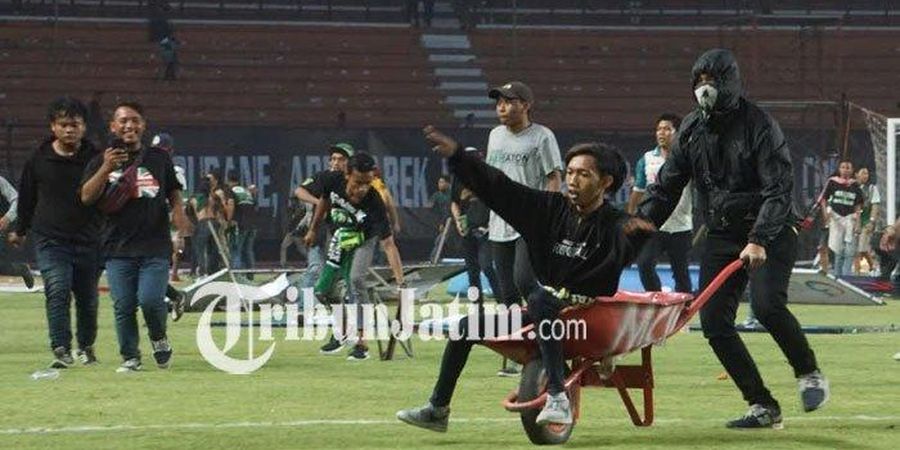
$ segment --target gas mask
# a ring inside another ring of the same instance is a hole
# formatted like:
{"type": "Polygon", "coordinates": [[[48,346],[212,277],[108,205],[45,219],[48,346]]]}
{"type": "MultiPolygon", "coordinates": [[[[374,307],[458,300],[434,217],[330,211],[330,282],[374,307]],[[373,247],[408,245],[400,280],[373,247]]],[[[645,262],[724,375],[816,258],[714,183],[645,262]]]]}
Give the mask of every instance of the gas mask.
{"type": "Polygon", "coordinates": [[[713,110],[718,94],[717,88],[710,84],[704,84],[697,87],[694,92],[697,101],[700,107],[704,112],[708,113],[713,110]]]}

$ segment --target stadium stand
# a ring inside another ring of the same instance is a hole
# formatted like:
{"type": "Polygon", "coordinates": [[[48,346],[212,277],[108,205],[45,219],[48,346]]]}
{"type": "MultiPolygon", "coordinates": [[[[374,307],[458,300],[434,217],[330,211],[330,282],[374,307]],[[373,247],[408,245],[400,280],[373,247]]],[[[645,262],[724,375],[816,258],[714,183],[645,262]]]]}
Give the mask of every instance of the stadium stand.
{"type": "Polygon", "coordinates": [[[66,22],[57,26],[27,21],[8,21],[0,27],[0,59],[5,70],[0,75],[0,123],[14,122],[14,158],[17,162],[45,134],[44,109],[49,100],[61,94],[72,94],[88,100],[94,91],[106,92],[105,107],[119,99],[132,98],[147,104],[149,117],[158,125],[208,125],[311,126],[334,127],[340,111],[346,115],[347,127],[407,127],[427,117],[438,123],[455,123],[437,90],[416,30],[359,27],[349,30],[332,27],[296,27],[200,25],[178,26],[180,68],[177,81],[161,81],[162,65],[156,45],[147,42],[145,25],[66,22]]]}

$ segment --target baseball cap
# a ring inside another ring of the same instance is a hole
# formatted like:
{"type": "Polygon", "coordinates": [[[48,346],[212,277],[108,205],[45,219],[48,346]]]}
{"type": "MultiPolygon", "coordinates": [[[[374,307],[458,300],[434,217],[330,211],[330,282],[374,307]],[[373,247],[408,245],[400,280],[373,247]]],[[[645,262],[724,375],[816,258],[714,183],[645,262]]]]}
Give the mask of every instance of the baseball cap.
{"type": "Polygon", "coordinates": [[[488,96],[495,100],[501,97],[508,99],[519,99],[528,103],[533,103],[534,99],[532,90],[525,84],[519,81],[511,81],[507,83],[493,88],[489,91],[488,96]]]}
{"type": "Polygon", "coordinates": [[[157,134],[152,138],[151,143],[152,146],[162,148],[168,150],[174,148],[174,138],[170,134],[162,132],[157,134]]]}
{"type": "Polygon", "coordinates": [[[329,148],[333,151],[337,151],[343,153],[348,159],[354,155],[354,147],[347,143],[342,142],[334,144],[329,148]]]}

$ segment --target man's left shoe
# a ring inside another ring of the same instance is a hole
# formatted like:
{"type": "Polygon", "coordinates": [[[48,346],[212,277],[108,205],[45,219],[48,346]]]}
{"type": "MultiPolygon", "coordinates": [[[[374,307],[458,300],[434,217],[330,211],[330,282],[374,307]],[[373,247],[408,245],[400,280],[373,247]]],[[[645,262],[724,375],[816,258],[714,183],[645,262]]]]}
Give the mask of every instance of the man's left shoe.
{"type": "Polygon", "coordinates": [[[369,355],[367,347],[358,344],[353,347],[353,350],[348,354],[347,361],[361,361],[369,359],[369,355]]]}
{"type": "Polygon", "coordinates": [[[396,417],[401,421],[411,425],[437,432],[447,432],[448,421],[450,410],[448,406],[440,407],[434,407],[430,402],[425,405],[420,407],[401,410],[396,413],[396,417]]]}
{"type": "Polygon", "coordinates": [[[157,364],[157,367],[161,369],[166,369],[170,367],[173,350],[166,337],[161,339],[151,342],[153,350],[153,356],[157,364]]]}
{"type": "Polygon", "coordinates": [[[828,400],[830,396],[830,392],[828,380],[820,371],[817,370],[808,374],[798,378],[798,386],[804,411],[809,412],[814,411],[824,405],[828,400]]]}
{"type": "Polygon", "coordinates": [[[550,423],[563,424],[571,424],[573,420],[571,408],[569,400],[565,392],[561,392],[552,396],[548,393],[544,407],[536,418],[537,425],[546,425],[550,423]]]}
{"type": "Polygon", "coordinates": [[[99,364],[95,354],[93,346],[86,346],[85,348],[77,350],[76,355],[77,359],[84,365],[89,366],[99,364]]]}

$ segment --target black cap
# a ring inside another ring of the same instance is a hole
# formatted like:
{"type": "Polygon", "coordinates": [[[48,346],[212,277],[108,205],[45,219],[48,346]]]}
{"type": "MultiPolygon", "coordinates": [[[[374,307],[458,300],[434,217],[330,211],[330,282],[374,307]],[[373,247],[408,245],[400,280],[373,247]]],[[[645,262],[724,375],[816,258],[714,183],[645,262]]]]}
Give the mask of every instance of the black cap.
{"type": "Polygon", "coordinates": [[[492,88],[487,95],[494,100],[502,97],[506,99],[519,99],[528,103],[533,103],[534,97],[531,89],[525,84],[519,81],[512,81],[503,85],[492,88]]]}

